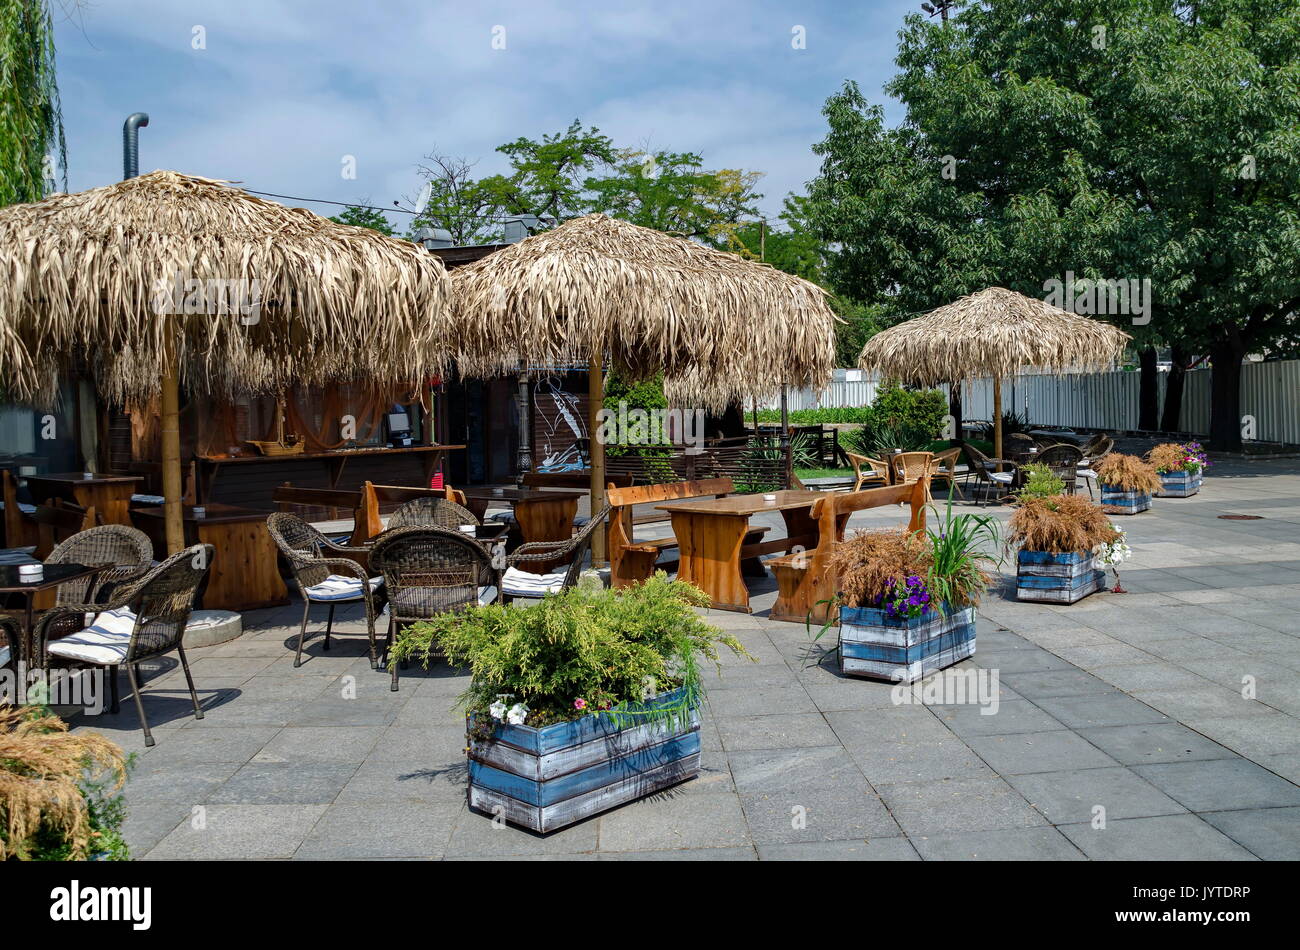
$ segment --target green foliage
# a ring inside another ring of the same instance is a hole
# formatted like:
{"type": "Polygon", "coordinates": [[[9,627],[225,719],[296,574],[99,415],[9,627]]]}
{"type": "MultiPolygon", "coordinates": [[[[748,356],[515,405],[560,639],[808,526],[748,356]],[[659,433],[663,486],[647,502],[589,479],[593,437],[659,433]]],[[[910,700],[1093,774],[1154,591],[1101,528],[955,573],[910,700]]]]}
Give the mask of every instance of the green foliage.
{"type": "Polygon", "coordinates": [[[47,181],[55,178],[56,164],[63,170],[63,189],[67,188],[66,174],[67,160],[60,101],[55,72],[54,28],[46,0],[0,0],[0,206],[38,201],[45,196],[47,181]]]}
{"type": "Polygon", "coordinates": [[[484,717],[499,694],[508,694],[531,709],[527,725],[542,725],[574,719],[625,703],[635,704],[647,695],[684,688],[684,703],[661,714],[673,714],[698,704],[702,692],[698,659],[716,661],[719,643],[741,656],[748,656],[739,641],[704,622],[694,609],[709,604],[706,595],[658,572],[645,583],[622,591],[576,588],[548,597],[527,609],[501,605],[479,607],[417,623],[399,634],[392,651],[391,663],[417,658],[426,665],[440,648],[451,663],[470,667],[472,684],[460,700],[466,712],[484,717]],[[582,710],[574,706],[580,698],[586,705],[582,710]]]}
{"type": "MultiPolygon", "coordinates": [[[[1175,345],[1228,362],[1293,340],[1300,295],[1300,216],[1294,212],[1300,177],[1295,116],[1300,113],[1300,20],[1293,5],[1237,0],[1166,4],[1140,0],[1006,0],[964,5],[945,23],[910,14],[900,35],[897,76],[885,89],[907,113],[898,128],[886,128],[883,110],[850,82],[826,103],[827,135],[815,149],[823,160],[821,175],[809,185],[808,219],[816,235],[839,250],[828,259],[828,278],[841,293],[906,312],[921,312],[993,284],[1043,298],[1045,280],[1065,278],[1150,279],[1155,299],[1151,322],[1134,325],[1128,315],[1112,315],[1140,345],[1175,345]]],[[[1240,443],[1236,406],[1215,414],[1216,440],[1240,443]]]]}
{"type": "MultiPolygon", "coordinates": [[[[111,792],[111,781],[105,778],[95,781],[87,779],[80,784],[86,803],[90,835],[89,856],[97,860],[110,861],[131,861],[128,845],[120,830],[126,819],[126,804],[124,792],[111,792]]],[[[71,843],[61,830],[45,825],[31,838],[28,859],[38,861],[66,861],[72,859],[71,843]]],[[[128,771],[134,767],[134,752],[128,760],[128,771]]]]}
{"type": "Polygon", "coordinates": [[[878,457],[895,449],[906,451],[926,450],[941,433],[944,418],[948,410],[947,400],[941,390],[907,390],[894,383],[886,383],[879,390],[861,429],[854,433],[843,434],[840,439],[856,453],[878,457]]]}
{"type": "MultiPolygon", "coordinates": [[[[858,424],[870,422],[873,417],[871,407],[821,407],[808,409],[794,410],[788,413],[789,422],[793,425],[832,424],[858,424]]],[[[759,422],[780,423],[780,412],[776,409],[758,409],[759,422]]],[[[745,417],[751,420],[752,412],[745,417]]]]}
{"type": "Polygon", "coordinates": [[[958,608],[977,604],[991,580],[985,566],[1002,562],[999,524],[993,516],[971,514],[953,515],[951,494],[946,505],[944,517],[937,530],[932,526],[927,530],[932,552],[932,563],[927,582],[933,600],[958,608]]]}
{"type": "Polygon", "coordinates": [[[341,214],[328,218],[333,222],[342,224],[369,228],[387,236],[393,236],[395,232],[387,218],[382,212],[370,207],[356,206],[347,206],[341,214]]]}
{"type": "Polygon", "coordinates": [[[1032,497],[1050,497],[1063,494],[1065,486],[1064,481],[1053,473],[1045,463],[1030,463],[1023,468],[1026,474],[1025,482],[1018,494],[1021,499],[1032,497]]]}
{"type": "Polygon", "coordinates": [[[657,447],[670,445],[667,434],[661,431],[650,432],[646,426],[638,425],[635,415],[628,419],[634,409],[649,412],[666,409],[668,403],[663,391],[663,380],[661,374],[648,379],[636,381],[625,380],[614,371],[606,376],[603,405],[610,415],[602,425],[607,434],[605,448],[607,456],[640,455],[647,460],[648,470],[652,468],[664,472],[671,478],[671,470],[666,461],[671,455],[670,449],[657,447]],[[626,413],[620,413],[621,403],[626,405],[626,413]]]}

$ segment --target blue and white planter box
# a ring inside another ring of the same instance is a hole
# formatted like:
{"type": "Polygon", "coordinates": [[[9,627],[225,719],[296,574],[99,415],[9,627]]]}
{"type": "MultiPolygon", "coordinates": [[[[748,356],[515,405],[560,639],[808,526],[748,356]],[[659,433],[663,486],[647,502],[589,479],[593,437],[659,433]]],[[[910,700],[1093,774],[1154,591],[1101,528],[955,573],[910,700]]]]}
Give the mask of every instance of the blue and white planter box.
{"type": "Polygon", "coordinates": [[[1161,473],[1162,489],[1156,493],[1156,497],[1189,497],[1199,492],[1203,479],[1203,470],[1198,470],[1194,472],[1185,471],[1161,473]]]}
{"type": "Polygon", "coordinates": [[[1091,552],[1085,553],[1075,552],[1060,554],[1036,551],[1020,550],[1017,556],[1017,600],[1065,604],[1072,604],[1104,587],[1104,571],[1096,567],[1095,556],[1091,552]]]}
{"type": "Polygon", "coordinates": [[[974,608],[967,608],[942,615],[933,611],[922,617],[907,620],[889,619],[883,609],[840,607],[840,669],[844,674],[910,683],[970,656],[975,652],[976,629],[974,608]]]}
{"type": "Polygon", "coordinates": [[[1132,491],[1124,491],[1111,486],[1100,485],[1100,503],[1113,509],[1107,514],[1126,515],[1133,515],[1151,508],[1151,495],[1132,491]]]}
{"type": "MultiPolygon", "coordinates": [[[[473,808],[540,833],[549,832],[694,777],[699,771],[701,750],[698,709],[671,720],[641,722],[624,714],[622,729],[614,716],[603,713],[540,728],[497,723],[490,739],[482,741],[470,734],[468,804],[473,808]]],[[[681,699],[680,689],[647,702],[642,709],[672,705],[681,699]]]]}

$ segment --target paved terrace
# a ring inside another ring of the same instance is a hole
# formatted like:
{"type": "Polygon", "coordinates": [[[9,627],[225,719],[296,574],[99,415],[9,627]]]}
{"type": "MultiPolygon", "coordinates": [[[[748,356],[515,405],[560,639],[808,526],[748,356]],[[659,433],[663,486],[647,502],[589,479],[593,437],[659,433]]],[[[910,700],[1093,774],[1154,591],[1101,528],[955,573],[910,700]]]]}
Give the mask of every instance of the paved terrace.
{"type": "MultiPolygon", "coordinates": [[[[753,616],[714,612],[711,619],[739,636],[758,663],[725,657],[702,719],[706,769],[697,780],[542,838],[466,810],[463,726],[453,704],[467,677],[445,667],[407,671],[396,695],[365,658],[364,626],[353,611],[328,654],[316,638],[301,669],[291,666],[299,606],[247,614],[241,639],[191,654],[207,718],[196,723],[174,655],[159,666],[144,695],[159,744],[145,751],[125,686],[122,715],[77,718],[78,728],[95,728],[141,754],[127,789],[130,843],[141,858],[631,858],[1050,859],[1295,859],[1300,857],[1300,622],[1300,462],[1218,463],[1194,499],[1157,499],[1151,512],[1123,520],[1137,555],[1122,575],[1128,595],[1101,593],[1069,607],[1017,603],[1003,590],[991,592],[980,611],[977,655],[963,664],[1000,672],[998,713],[986,716],[972,705],[893,705],[890,685],[843,678],[800,625],[767,621],[773,585],[760,586],[753,616]],[[1261,514],[1260,521],[1219,521],[1222,514],[1261,514]],[[1093,828],[1095,806],[1105,809],[1105,828],[1093,828]],[[1246,676],[1255,678],[1254,698],[1242,697],[1246,676]],[[201,831],[192,820],[198,805],[207,822],[201,831]],[[355,677],[356,697],[342,698],[355,677]]],[[[854,526],[897,522],[891,510],[854,517],[854,526]]]]}

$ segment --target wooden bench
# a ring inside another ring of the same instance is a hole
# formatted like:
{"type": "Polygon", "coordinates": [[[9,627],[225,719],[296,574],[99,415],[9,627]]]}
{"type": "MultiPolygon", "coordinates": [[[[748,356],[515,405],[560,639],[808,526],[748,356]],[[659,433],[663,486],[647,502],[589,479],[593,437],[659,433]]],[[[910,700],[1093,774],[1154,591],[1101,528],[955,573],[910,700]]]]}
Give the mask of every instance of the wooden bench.
{"type": "Polygon", "coordinates": [[[299,509],[303,508],[324,510],[332,514],[331,520],[341,520],[337,517],[341,511],[347,511],[354,522],[348,544],[354,546],[362,544],[368,539],[363,512],[364,497],[362,491],[348,490],[300,488],[286,482],[275,489],[271,498],[278,510],[298,514],[309,521],[316,520],[305,516],[299,509]]]}
{"type": "MultiPolygon", "coordinates": [[[[608,532],[611,586],[622,588],[641,582],[652,576],[659,556],[664,552],[677,549],[679,541],[673,536],[638,541],[633,538],[634,524],[671,521],[669,516],[662,512],[634,517],[634,506],[697,497],[724,497],[734,492],[734,483],[729,477],[702,480],[622,487],[610,482],[607,487],[607,500],[610,506],[610,521],[608,532]]],[[[742,566],[746,574],[762,575],[765,571],[756,551],[742,549],[742,566]]],[[[745,546],[755,544],[770,528],[763,526],[750,527],[744,539],[745,546]]]]}
{"type": "Polygon", "coordinates": [[[819,527],[816,547],[811,550],[796,552],[766,562],[777,581],[778,597],[770,612],[771,619],[803,623],[810,620],[824,622],[831,618],[831,605],[827,602],[838,592],[838,578],[831,569],[830,561],[834,543],[843,540],[846,523],[854,512],[887,505],[906,503],[910,505],[909,531],[924,531],[929,478],[921,477],[914,482],[844,494],[830,494],[814,503],[810,514],[819,527]]]}

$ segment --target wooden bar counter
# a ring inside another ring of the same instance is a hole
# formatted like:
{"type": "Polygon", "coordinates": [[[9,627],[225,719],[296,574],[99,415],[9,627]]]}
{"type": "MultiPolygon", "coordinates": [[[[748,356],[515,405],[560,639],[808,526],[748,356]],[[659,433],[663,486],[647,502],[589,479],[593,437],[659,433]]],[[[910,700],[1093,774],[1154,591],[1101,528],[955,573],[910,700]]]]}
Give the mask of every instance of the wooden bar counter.
{"type": "MultiPolygon", "coordinates": [[[[207,505],[203,518],[195,517],[193,506],[183,506],[185,544],[205,543],[214,545],[215,553],[201,607],[208,609],[240,611],[288,604],[289,595],[277,567],[277,549],[266,527],[266,512],[216,503],[207,505]]],[[[163,508],[136,508],[132,513],[135,525],[153,540],[156,555],[160,558],[166,555],[163,508]]]]}
{"type": "Polygon", "coordinates": [[[139,485],[143,480],[141,476],[93,474],[89,479],[82,473],[55,473],[25,477],[34,503],[43,504],[52,499],[71,501],[84,508],[94,508],[104,524],[116,524],[127,525],[131,523],[128,512],[132,495],[140,490],[139,485]]]}

